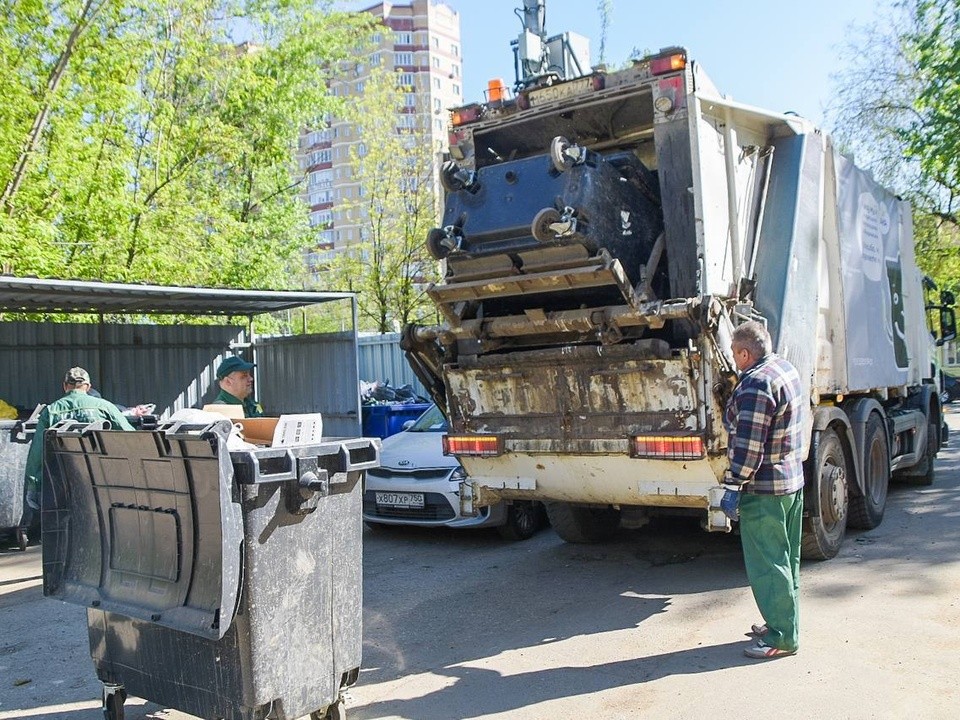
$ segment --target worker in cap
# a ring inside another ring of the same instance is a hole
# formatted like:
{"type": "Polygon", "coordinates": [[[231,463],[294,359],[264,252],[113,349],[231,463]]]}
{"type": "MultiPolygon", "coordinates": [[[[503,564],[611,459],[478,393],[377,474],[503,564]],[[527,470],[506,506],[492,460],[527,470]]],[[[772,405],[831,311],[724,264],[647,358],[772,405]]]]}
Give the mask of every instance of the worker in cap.
{"type": "Polygon", "coordinates": [[[72,420],[84,423],[106,421],[113,430],[133,431],[133,427],[114,404],[102,398],[90,395],[91,381],[89,373],[83,367],[72,367],[66,373],[63,380],[64,396],[43,408],[38,417],[36,429],[28,455],[25,474],[25,496],[26,500],[21,527],[25,529],[31,525],[33,511],[40,509],[40,495],[43,472],[43,455],[44,435],[47,429],[64,420],[72,420]]]}
{"type": "Polygon", "coordinates": [[[242,405],[245,417],[252,418],[264,416],[263,408],[253,397],[253,379],[252,370],[257,365],[246,361],[237,356],[230,356],[221,362],[217,370],[216,374],[220,391],[214,402],[218,404],[242,405]]]}

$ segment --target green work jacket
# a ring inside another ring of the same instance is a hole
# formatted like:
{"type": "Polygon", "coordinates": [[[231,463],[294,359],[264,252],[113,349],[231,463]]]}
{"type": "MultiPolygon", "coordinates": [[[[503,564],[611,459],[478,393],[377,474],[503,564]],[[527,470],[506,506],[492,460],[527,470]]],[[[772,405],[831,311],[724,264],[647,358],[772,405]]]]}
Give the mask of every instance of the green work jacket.
{"type": "Polygon", "coordinates": [[[39,415],[35,434],[29,451],[26,465],[25,482],[28,489],[38,490],[42,479],[43,453],[43,436],[48,428],[63,420],[74,420],[87,423],[105,420],[110,422],[111,429],[118,430],[133,431],[133,427],[114,404],[104,399],[93,397],[79,390],[73,390],[63,397],[45,407],[39,415]]]}
{"type": "Polygon", "coordinates": [[[216,404],[243,405],[244,416],[250,418],[262,417],[264,414],[261,404],[256,401],[250,396],[242,400],[233,395],[225,390],[221,389],[214,401],[216,404]]]}

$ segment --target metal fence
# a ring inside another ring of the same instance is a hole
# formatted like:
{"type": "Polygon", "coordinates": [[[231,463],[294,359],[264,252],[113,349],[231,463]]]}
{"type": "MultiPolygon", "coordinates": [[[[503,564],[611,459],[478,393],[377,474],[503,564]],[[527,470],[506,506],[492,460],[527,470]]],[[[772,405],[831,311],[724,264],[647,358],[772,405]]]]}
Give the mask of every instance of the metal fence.
{"type": "Polygon", "coordinates": [[[401,333],[385,333],[387,334],[363,335],[358,338],[359,362],[359,379],[368,382],[389,382],[391,387],[399,387],[409,383],[416,393],[424,397],[429,397],[423,385],[417,378],[406,359],[399,345],[401,333]]]}
{"type": "MultiPolygon", "coordinates": [[[[218,391],[214,370],[233,348],[245,348],[244,357],[251,358],[243,327],[207,325],[154,325],[9,322],[0,324],[0,397],[26,414],[39,403],[47,403],[61,396],[63,371],[78,364],[90,372],[93,385],[105,398],[123,405],[154,403],[158,414],[165,418],[182,408],[201,407],[214,399],[218,391]]],[[[257,395],[268,414],[323,412],[325,429],[327,435],[354,436],[360,432],[359,384],[356,339],[351,331],[316,335],[257,338],[254,350],[259,372],[257,395]]]]}
{"type": "Polygon", "coordinates": [[[158,413],[166,416],[179,409],[200,406],[215,396],[214,368],[227,355],[229,346],[243,339],[243,327],[206,325],[152,325],[11,322],[0,324],[0,366],[5,370],[0,376],[0,397],[9,403],[29,410],[39,403],[47,403],[61,396],[64,370],[80,365],[90,372],[93,385],[106,398],[122,405],[155,403],[158,413]]]}

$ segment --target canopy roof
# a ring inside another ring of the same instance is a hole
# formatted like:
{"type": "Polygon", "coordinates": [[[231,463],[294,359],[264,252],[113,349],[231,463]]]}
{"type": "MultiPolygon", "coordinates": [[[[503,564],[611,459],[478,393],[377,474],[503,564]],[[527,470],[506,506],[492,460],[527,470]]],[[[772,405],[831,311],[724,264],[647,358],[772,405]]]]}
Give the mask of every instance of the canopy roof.
{"type": "Polygon", "coordinates": [[[0,312],[48,313],[147,314],[222,315],[246,316],[291,309],[328,301],[350,299],[354,297],[353,293],[252,290],[169,286],[52,279],[24,278],[0,275],[0,312]]]}

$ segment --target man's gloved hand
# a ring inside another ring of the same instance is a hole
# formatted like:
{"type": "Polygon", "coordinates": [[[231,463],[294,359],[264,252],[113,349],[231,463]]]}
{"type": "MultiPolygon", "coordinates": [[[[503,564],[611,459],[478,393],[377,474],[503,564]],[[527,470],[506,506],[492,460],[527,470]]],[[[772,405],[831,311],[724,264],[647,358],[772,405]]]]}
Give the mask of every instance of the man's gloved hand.
{"type": "Polygon", "coordinates": [[[739,511],[740,491],[726,488],[720,502],[720,508],[731,521],[735,521],[739,519],[739,511]]]}

